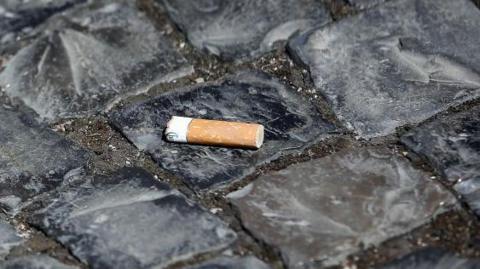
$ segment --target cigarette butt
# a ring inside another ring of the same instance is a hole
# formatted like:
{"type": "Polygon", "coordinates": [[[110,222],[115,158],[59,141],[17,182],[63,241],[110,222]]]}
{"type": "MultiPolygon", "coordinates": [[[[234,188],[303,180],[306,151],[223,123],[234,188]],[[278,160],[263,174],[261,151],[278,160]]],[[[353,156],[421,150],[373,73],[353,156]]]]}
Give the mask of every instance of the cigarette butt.
{"type": "Polygon", "coordinates": [[[167,124],[167,127],[165,131],[167,140],[172,142],[198,144],[202,145],[221,146],[229,147],[248,148],[256,149],[260,148],[263,143],[264,137],[264,129],[263,125],[257,124],[213,120],[195,119],[184,117],[173,116],[167,124]]]}

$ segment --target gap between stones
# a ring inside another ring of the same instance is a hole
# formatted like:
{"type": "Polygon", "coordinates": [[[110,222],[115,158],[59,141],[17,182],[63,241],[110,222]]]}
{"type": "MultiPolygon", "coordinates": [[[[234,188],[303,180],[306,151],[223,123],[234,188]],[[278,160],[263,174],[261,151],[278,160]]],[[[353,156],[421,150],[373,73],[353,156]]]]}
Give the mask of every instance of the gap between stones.
{"type": "MultiPolygon", "coordinates": [[[[160,179],[172,179],[173,187],[178,188],[190,198],[207,208],[221,206],[224,213],[218,215],[224,220],[232,218],[228,223],[242,237],[249,237],[253,243],[245,248],[258,249],[251,252],[261,258],[268,257],[269,263],[274,263],[281,268],[285,268],[285,263],[276,250],[257,239],[244,227],[238,213],[222,195],[247,185],[260,175],[268,172],[282,169],[292,164],[326,156],[339,150],[351,147],[362,147],[368,145],[377,144],[395,148],[400,152],[408,152],[407,157],[414,166],[436,176],[435,180],[451,191],[451,187],[446,185],[434,171],[432,167],[424,160],[417,163],[416,157],[401,144],[398,139],[402,134],[415,126],[408,126],[396,130],[396,134],[388,137],[373,139],[369,141],[356,140],[351,132],[346,132],[338,138],[332,138],[316,143],[297,156],[287,155],[271,163],[261,166],[250,176],[240,182],[234,182],[228,187],[205,194],[195,193],[178,178],[157,167],[151,158],[135,149],[131,143],[126,141],[122,134],[116,130],[112,130],[116,139],[120,137],[124,140],[115,142],[120,145],[128,144],[130,148],[116,155],[127,157],[136,152],[140,153],[139,159],[147,159],[140,166],[155,175],[161,174],[160,179]]],[[[262,70],[277,78],[314,102],[318,109],[337,125],[341,126],[323,97],[316,95],[309,72],[292,62],[281,46],[274,52],[257,60],[240,64],[222,63],[216,57],[203,54],[194,50],[186,41],[184,36],[171,22],[167,16],[159,12],[152,0],[138,0],[137,4],[160,29],[166,31],[168,36],[174,40],[179,50],[195,67],[195,73],[190,76],[174,82],[154,86],[143,96],[128,98],[125,102],[140,100],[159,93],[194,83],[195,77],[201,77],[206,81],[214,80],[237,70],[247,68],[262,70]]],[[[338,4],[339,1],[332,0],[328,2],[334,21],[356,13],[345,2],[338,4]]],[[[432,121],[440,115],[466,110],[473,105],[480,104],[480,99],[448,110],[427,120],[432,121]]],[[[71,133],[80,132],[81,127],[88,127],[84,119],[73,120],[74,129],[71,133]]],[[[57,243],[61,250],[69,252],[69,259],[73,259],[84,268],[87,268],[63,246],[54,240],[49,238],[57,243]]],[[[106,152],[93,150],[96,154],[93,162],[98,163],[103,161],[96,158],[106,152]]],[[[468,219],[478,225],[478,221],[473,216],[467,207],[468,219]]],[[[112,128],[102,117],[93,117],[94,121],[100,122],[112,128]]],[[[70,138],[80,144],[88,143],[88,141],[79,141],[78,136],[70,138]]],[[[29,227],[33,232],[37,232],[48,238],[44,233],[34,227],[29,227]]],[[[204,260],[214,255],[213,253],[202,255],[204,260]]],[[[406,238],[417,232],[413,232],[399,237],[406,238]]],[[[479,0],[473,0],[475,4],[480,5],[479,0]]],[[[199,257],[191,260],[193,262],[203,258],[199,257]]],[[[378,246],[388,245],[389,241],[378,246]]],[[[429,224],[418,229],[425,229],[429,224]]],[[[57,251],[52,250],[52,255],[57,251]]]]}

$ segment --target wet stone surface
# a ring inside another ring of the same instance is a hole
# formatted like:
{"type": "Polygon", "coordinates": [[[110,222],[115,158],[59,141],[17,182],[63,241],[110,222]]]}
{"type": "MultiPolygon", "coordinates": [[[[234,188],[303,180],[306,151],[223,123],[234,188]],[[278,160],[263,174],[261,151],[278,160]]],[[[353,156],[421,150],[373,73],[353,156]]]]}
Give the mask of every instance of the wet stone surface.
{"type": "Polygon", "coordinates": [[[32,255],[28,256],[14,258],[4,262],[0,262],[0,269],[78,269],[78,267],[63,264],[56,260],[48,256],[44,255],[32,255]]]}
{"type": "Polygon", "coordinates": [[[252,256],[245,257],[221,257],[201,264],[197,266],[190,267],[189,269],[270,269],[270,267],[262,261],[252,256]]]}
{"type": "Polygon", "coordinates": [[[162,35],[145,16],[134,7],[134,3],[127,4],[121,3],[103,4],[104,1],[96,1],[90,5],[84,5],[53,17],[38,30],[39,36],[27,46],[19,51],[8,63],[0,76],[0,85],[10,97],[19,99],[34,110],[43,118],[50,120],[92,114],[105,109],[119,98],[146,91],[149,86],[164,81],[169,81],[192,72],[192,67],[186,61],[172,46],[171,42],[162,35]]]}
{"type": "Polygon", "coordinates": [[[77,257],[92,268],[122,268],[129,269],[158,267],[162,268],[171,263],[190,258],[194,255],[221,249],[233,242],[237,236],[216,217],[208,213],[197,205],[185,199],[178,191],[170,189],[167,184],[157,181],[147,172],[138,168],[123,168],[111,177],[79,178],[71,185],[38,199],[45,207],[31,215],[28,221],[59,241],[77,257]]]}
{"type": "MultiPolygon", "coordinates": [[[[23,239],[19,236],[14,228],[10,224],[5,221],[1,219],[0,220],[0,260],[2,259],[4,255],[8,254],[9,250],[13,247],[22,243],[23,239]]],[[[1,266],[0,264],[0,268],[2,268],[1,266]]]]}
{"type": "Polygon", "coordinates": [[[44,0],[40,1],[22,0],[0,0],[0,47],[10,42],[14,42],[19,32],[28,32],[41,23],[56,13],[60,12],[74,6],[76,4],[83,3],[87,0],[44,0]]]}
{"type": "Polygon", "coordinates": [[[427,124],[421,125],[402,137],[402,142],[412,150],[428,159],[446,179],[455,183],[454,189],[461,194],[472,209],[478,214],[480,214],[480,105],[467,111],[439,119],[427,124]]]}
{"type": "Polygon", "coordinates": [[[453,182],[473,180],[480,180],[480,105],[467,111],[421,125],[403,136],[401,140],[404,144],[415,152],[427,158],[448,180],[453,182]]]}
{"type": "Polygon", "coordinates": [[[378,148],[370,148],[340,152],[324,158],[293,165],[283,170],[261,176],[245,188],[227,195],[239,211],[244,226],[259,239],[279,249],[284,260],[291,268],[313,267],[338,263],[347,255],[357,250],[360,244],[367,246],[379,243],[395,236],[408,232],[424,223],[428,222],[434,215],[454,204],[454,198],[438,184],[430,181],[424,173],[411,167],[405,159],[392,154],[389,150],[378,148]]]}
{"type": "Polygon", "coordinates": [[[64,176],[71,171],[86,165],[89,158],[89,153],[70,141],[65,139],[32,118],[33,113],[29,111],[24,113],[10,110],[0,106],[0,159],[0,208],[9,211],[16,211],[20,203],[31,197],[40,193],[54,188],[62,183],[64,176]]]}
{"type": "Polygon", "coordinates": [[[476,259],[461,258],[450,252],[446,251],[442,249],[434,248],[425,248],[412,253],[403,257],[377,269],[480,269],[480,259],[476,258],[476,259]]]}
{"type": "Polygon", "coordinates": [[[320,1],[306,0],[278,0],[267,3],[253,0],[233,0],[223,1],[219,0],[207,1],[203,0],[191,2],[180,0],[156,0],[165,6],[170,16],[180,29],[185,32],[188,39],[196,49],[208,52],[228,60],[238,60],[258,56],[271,50],[274,42],[288,39],[293,34],[299,31],[305,30],[312,26],[325,24],[331,20],[329,13],[320,1]]]}
{"type": "Polygon", "coordinates": [[[165,94],[143,103],[131,105],[113,113],[111,117],[113,123],[140,149],[150,153],[161,167],[178,175],[193,189],[203,190],[240,179],[252,173],[256,167],[279,157],[283,154],[299,152],[308,145],[335,130],[334,126],[325,120],[322,116],[310,103],[282,85],[277,81],[263,74],[246,72],[230,76],[217,83],[196,86],[192,88],[165,94]],[[255,151],[169,143],[163,139],[163,133],[167,122],[172,115],[196,118],[217,119],[259,123],[265,126],[265,141],[261,149],[255,151]]]}
{"type": "Polygon", "coordinates": [[[408,0],[404,1],[389,1],[357,15],[299,37],[290,43],[291,53],[309,68],[317,89],[327,98],[337,116],[359,135],[366,138],[386,135],[394,132],[395,128],[410,123],[417,123],[453,105],[460,104],[480,95],[480,18],[480,11],[471,1],[465,0],[454,1],[444,0],[408,0]]]}

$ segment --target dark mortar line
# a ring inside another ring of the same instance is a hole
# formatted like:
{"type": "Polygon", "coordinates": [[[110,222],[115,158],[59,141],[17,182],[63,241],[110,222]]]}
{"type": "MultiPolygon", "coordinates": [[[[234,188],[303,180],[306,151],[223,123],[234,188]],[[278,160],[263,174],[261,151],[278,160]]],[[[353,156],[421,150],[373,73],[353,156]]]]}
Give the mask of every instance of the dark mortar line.
{"type": "MultiPolygon", "coordinates": [[[[188,193],[187,191],[178,189],[188,198],[192,198],[196,195],[198,195],[196,191],[185,183],[185,180],[169,171],[162,168],[153,157],[152,155],[147,152],[139,150],[146,156],[166,175],[169,176],[177,181],[182,185],[182,187],[189,191],[188,193]]],[[[114,131],[119,135],[125,139],[130,145],[137,149],[138,149],[134,143],[125,135],[123,133],[120,129],[107,118],[106,121],[107,123],[112,129],[114,131]]],[[[140,167],[146,170],[151,174],[155,174],[146,167],[140,167]]]]}
{"type": "MultiPolygon", "coordinates": [[[[39,252],[49,256],[57,259],[62,262],[68,262],[65,264],[71,264],[70,260],[75,262],[74,266],[78,266],[82,269],[90,268],[90,266],[83,262],[70,251],[71,250],[55,238],[50,236],[46,233],[38,226],[30,223],[26,221],[21,217],[15,220],[23,225],[25,225],[26,229],[32,231],[32,233],[37,233],[46,238],[47,238],[56,244],[56,246],[61,248],[66,253],[68,253],[69,260],[58,257],[58,255],[55,255],[56,251],[54,250],[47,250],[43,252],[39,252]]],[[[22,244],[25,244],[30,238],[29,238],[22,244]]]]}
{"type": "Polygon", "coordinates": [[[256,256],[267,257],[271,263],[280,262],[282,268],[287,268],[286,262],[280,254],[280,250],[268,244],[262,240],[254,236],[245,226],[242,221],[240,212],[228,200],[225,195],[244,187],[257,179],[261,175],[274,171],[278,171],[296,163],[304,162],[312,159],[324,157],[352,146],[353,142],[349,137],[327,137],[326,139],[318,142],[306,148],[299,154],[291,154],[282,156],[278,159],[269,163],[262,165],[255,170],[255,172],[244,178],[233,182],[225,186],[216,190],[207,191],[203,192],[201,197],[199,198],[200,202],[204,207],[209,208],[208,204],[215,205],[219,205],[225,214],[217,216],[230,225],[238,234],[246,236],[253,240],[255,246],[259,249],[263,250],[262,252],[252,251],[256,256]],[[234,222],[227,220],[228,215],[234,218],[234,222]],[[311,153],[317,149],[318,152],[311,153]],[[337,144],[343,144],[340,146],[337,144]]]}
{"type": "Polygon", "coordinates": [[[332,22],[336,22],[343,19],[343,18],[351,16],[356,14],[357,12],[352,5],[349,4],[347,0],[323,0],[322,2],[329,11],[329,14],[332,19],[332,22]]]}
{"type": "MultiPolygon", "coordinates": [[[[310,155],[309,151],[317,147],[336,148],[339,141],[334,140],[330,142],[320,141],[306,148],[299,154],[287,154],[267,164],[257,167],[252,175],[240,180],[236,181],[222,189],[204,193],[198,193],[191,188],[180,178],[175,175],[171,176],[176,182],[181,183],[193,193],[187,195],[182,191],[187,197],[205,206],[210,196],[218,200],[222,207],[229,209],[226,213],[231,214],[240,225],[240,228],[231,228],[237,231],[242,231],[239,236],[249,236],[260,249],[276,258],[281,264],[284,269],[287,265],[277,250],[254,236],[244,225],[237,209],[220,194],[224,192],[229,192],[238,187],[243,187],[249,184],[262,174],[280,170],[293,164],[327,156],[341,150],[350,148],[355,149],[370,146],[396,147],[400,149],[406,149],[404,145],[400,143],[398,138],[406,131],[425,122],[433,121],[441,116],[456,112],[450,108],[449,110],[435,115],[423,122],[407,127],[401,127],[393,134],[387,138],[383,137],[367,140],[355,139],[353,131],[347,131],[339,136],[348,143],[331,152],[319,149],[319,152],[310,155]]],[[[292,69],[301,72],[304,68],[288,54],[287,49],[283,48],[266,54],[262,57],[241,63],[224,62],[215,56],[199,51],[190,44],[182,31],[173,23],[168,15],[161,14],[168,20],[173,32],[165,35],[173,41],[185,43],[183,49],[176,48],[195,68],[195,72],[184,80],[178,79],[179,83],[163,83],[150,87],[148,93],[156,91],[155,88],[170,91],[192,85],[186,82],[190,77],[200,76],[205,78],[205,82],[219,79],[229,73],[248,67],[253,70],[262,70],[277,79],[289,90],[295,90],[292,85],[303,88],[301,95],[311,98],[313,94],[307,92],[308,89],[315,89],[309,69],[305,77],[310,79],[309,83],[299,83],[286,74],[286,81],[273,71],[261,69],[261,62],[271,59],[279,59],[283,56],[292,61],[294,66],[290,67],[284,63],[271,65],[275,66],[279,65],[280,72],[292,69]]],[[[316,91],[322,100],[313,99],[308,101],[314,103],[319,111],[323,114],[324,110],[329,110],[336,125],[343,126],[340,120],[336,118],[324,95],[316,91]]],[[[345,15],[338,17],[332,15],[334,22],[366,10],[351,10],[345,15]]],[[[117,133],[136,148],[130,140],[107,119],[107,124],[117,133]]],[[[435,172],[427,161],[420,169],[436,176],[435,172]]],[[[158,7],[146,11],[147,16],[157,27],[158,23],[156,19],[147,13],[152,12],[159,12],[158,7]]],[[[172,173],[160,167],[150,154],[143,152],[157,167],[168,175],[172,173]]],[[[52,238],[55,242],[68,252],[73,259],[81,264],[86,266],[64,246],[52,238]]],[[[460,104],[454,108],[463,111],[468,109],[468,104],[460,104]]],[[[139,5],[145,7],[147,2],[154,5],[151,0],[138,0],[139,5]]],[[[205,257],[219,255],[218,251],[199,255],[205,257]]],[[[445,186],[445,182],[436,177],[436,180],[451,192],[451,187],[445,186]]],[[[408,233],[401,235],[396,239],[410,236],[414,229],[408,233]]],[[[412,165],[416,166],[414,161],[408,153],[407,158],[412,165]]],[[[31,227],[51,239],[44,232],[31,225],[31,227]]],[[[431,224],[427,223],[415,229],[416,230],[422,229],[431,224]]],[[[200,257],[194,257],[187,261],[197,262],[200,257]]],[[[379,3],[369,8],[373,8],[384,3],[379,3]]],[[[253,250],[253,254],[257,255],[262,254],[253,250]]],[[[480,1],[472,0],[479,6],[480,1]]],[[[332,6],[327,6],[332,14],[332,6]]],[[[153,172],[146,167],[140,166],[148,171],[153,172]]],[[[467,211],[470,218],[473,212],[467,211]]],[[[379,248],[387,242],[380,243],[379,248]]],[[[480,103],[477,99],[474,104],[480,103]]],[[[145,95],[145,99],[151,96],[145,95]]],[[[477,221],[476,217],[472,221],[477,221]]]]}
{"type": "Polygon", "coordinates": [[[328,136],[318,141],[314,142],[310,145],[304,148],[298,153],[288,153],[280,156],[276,159],[257,166],[253,172],[241,178],[230,181],[213,189],[200,191],[197,193],[202,197],[207,197],[210,195],[216,195],[218,196],[225,195],[243,188],[253,182],[259,177],[265,174],[282,170],[292,165],[307,162],[316,159],[322,158],[351,147],[359,143],[346,134],[339,134],[335,136],[328,136]]]}
{"type": "Polygon", "coordinates": [[[480,97],[478,100],[474,100],[470,103],[466,103],[452,107],[429,118],[423,122],[419,123],[414,126],[405,126],[397,128],[395,135],[397,136],[397,140],[394,146],[398,148],[399,151],[408,153],[404,157],[408,160],[411,166],[424,172],[431,177],[431,180],[439,184],[453,195],[460,208],[464,210],[472,218],[480,221],[480,217],[476,216],[473,211],[464,200],[461,195],[453,188],[456,182],[450,182],[442,172],[435,168],[435,165],[425,156],[418,154],[401,142],[401,137],[413,129],[428,123],[434,122],[442,118],[457,114],[468,110],[473,106],[480,104],[480,97]],[[456,112],[455,110],[461,110],[456,112]]]}
{"type": "MultiPolygon", "coordinates": [[[[424,242],[419,240],[425,239],[425,236],[428,236],[430,232],[433,232],[440,221],[451,216],[459,216],[463,219],[465,217],[469,218],[465,211],[452,209],[450,211],[439,213],[429,220],[417,227],[405,233],[392,237],[385,241],[384,241],[377,245],[366,246],[362,245],[357,246],[361,249],[351,254],[343,261],[348,262],[358,265],[357,261],[373,260],[373,264],[374,268],[385,264],[391,262],[399,257],[395,254],[393,258],[389,253],[387,255],[388,259],[380,262],[376,259],[371,259],[373,257],[361,258],[372,254],[372,252],[381,255],[389,252],[384,249],[393,249],[396,244],[408,242],[410,245],[406,251],[400,257],[426,247],[440,247],[451,251],[455,253],[460,253],[445,244],[445,239],[433,240],[432,242],[428,241],[424,242]]],[[[359,266],[358,268],[372,268],[372,263],[366,267],[359,266]]],[[[330,266],[329,268],[341,268],[338,266],[330,266]]]]}
{"type": "Polygon", "coordinates": [[[279,268],[275,269],[284,269],[288,268],[287,263],[282,256],[280,249],[277,248],[269,244],[263,240],[257,237],[245,226],[243,220],[242,222],[241,214],[237,208],[230,202],[226,201],[227,205],[230,209],[233,214],[233,216],[238,222],[242,231],[254,241],[256,245],[260,247],[265,252],[266,256],[275,259],[271,263],[276,261],[280,263],[279,268]]]}
{"type": "Polygon", "coordinates": [[[474,220],[480,222],[480,217],[476,216],[476,215],[467,203],[464,201],[463,196],[454,189],[455,182],[450,182],[441,172],[437,170],[431,162],[425,157],[414,152],[402,143],[398,141],[397,147],[403,151],[408,153],[405,157],[410,163],[414,168],[421,170],[427,173],[427,175],[430,175],[430,180],[440,185],[454,196],[456,201],[460,207],[462,209],[474,220]]]}
{"type": "MultiPolygon", "coordinates": [[[[204,77],[205,75],[212,76],[214,81],[227,73],[226,69],[230,66],[235,65],[235,62],[223,61],[217,56],[196,49],[189,41],[186,35],[169,16],[167,10],[161,3],[157,3],[153,0],[137,0],[137,5],[141,11],[145,13],[147,17],[154,25],[158,30],[168,28],[172,31],[164,35],[178,45],[182,44],[183,47],[176,48],[181,55],[186,58],[187,62],[194,67],[194,72],[188,77],[193,77],[197,76],[204,77]],[[212,69],[220,69],[218,70],[212,70],[212,69]],[[205,65],[208,68],[204,68],[205,65]]],[[[204,79],[207,81],[212,79],[204,79]]]]}
{"type": "MultiPolygon", "coordinates": [[[[306,97],[308,101],[315,105],[318,111],[333,123],[340,127],[345,128],[343,123],[336,116],[323,94],[317,91],[314,85],[312,77],[308,69],[305,65],[298,62],[289,54],[287,44],[289,40],[275,42],[281,44],[258,58],[249,59],[240,62],[230,61],[224,61],[220,58],[214,55],[198,50],[190,44],[186,35],[171,19],[164,7],[152,0],[137,0],[137,4],[155,26],[161,29],[169,26],[173,31],[165,36],[176,42],[184,44],[184,48],[177,48],[180,52],[194,68],[194,73],[189,76],[176,80],[184,83],[161,83],[156,85],[152,85],[142,97],[138,96],[140,100],[154,97],[150,94],[157,95],[166,92],[170,92],[180,88],[190,87],[196,84],[192,84],[193,77],[200,77],[204,78],[205,82],[217,81],[228,75],[243,70],[261,71],[267,73],[282,84],[288,90],[296,92],[298,95],[297,89],[302,88],[300,95],[306,97]],[[274,60],[277,70],[265,69],[265,64],[274,60]],[[295,72],[300,75],[303,81],[299,84],[297,80],[292,78],[295,72]],[[190,83],[183,82],[186,78],[190,83]],[[161,21],[167,25],[160,25],[161,21]],[[307,92],[313,90],[315,94],[307,92]],[[290,62],[294,66],[289,66],[290,62]],[[306,70],[306,74],[302,71],[306,70]]],[[[329,7],[327,3],[323,3],[325,7],[329,7]]],[[[135,98],[127,98],[126,101],[134,99],[135,98]]]]}
{"type": "Polygon", "coordinates": [[[200,204],[206,208],[211,208],[219,206],[225,214],[217,216],[229,224],[237,233],[241,232],[253,240],[258,248],[263,250],[266,253],[259,253],[253,250],[253,253],[258,256],[275,257],[274,261],[277,260],[282,262],[283,268],[286,268],[285,262],[283,258],[279,258],[278,250],[255,237],[243,224],[240,214],[232,204],[228,200],[225,195],[244,187],[257,179],[261,175],[274,171],[278,171],[296,163],[304,162],[313,159],[324,157],[344,149],[351,147],[355,142],[348,136],[337,137],[333,136],[317,142],[306,148],[299,154],[290,154],[282,156],[278,159],[266,164],[257,167],[253,173],[242,179],[237,180],[217,189],[204,191],[198,199],[200,204]],[[232,222],[228,220],[227,216],[232,216],[240,227],[241,231],[232,222]]]}
{"type": "Polygon", "coordinates": [[[472,1],[480,10],[480,0],[472,0],[472,1]]]}
{"type": "Polygon", "coordinates": [[[402,126],[397,127],[395,131],[399,139],[404,135],[416,128],[435,122],[444,118],[449,118],[447,117],[453,116],[460,113],[467,112],[471,109],[477,106],[480,106],[480,96],[470,100],[469,100],[459,104],[454,104],[443,111],[437,113],[431,116],[426,119],[416,123],[408,123],[402,126]]]}

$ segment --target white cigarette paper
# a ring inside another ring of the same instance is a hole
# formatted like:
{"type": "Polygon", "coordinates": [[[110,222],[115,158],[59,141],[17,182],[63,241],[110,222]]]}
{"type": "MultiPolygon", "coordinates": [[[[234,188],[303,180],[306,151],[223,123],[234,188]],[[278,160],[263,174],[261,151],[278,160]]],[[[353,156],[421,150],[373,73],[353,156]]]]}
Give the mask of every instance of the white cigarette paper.
{"type": "Polygon", "coordinates": [[[183,117],[173,116],[167,124],[167,127],[165,131],[166,139],[171,142],[183,143],[187,143],[207,145],[231,147],[248,148],[259,149],[263,143],[264,137],[264,127],[259,124],[213,120],[197,119],[183,117]]]}

